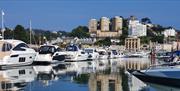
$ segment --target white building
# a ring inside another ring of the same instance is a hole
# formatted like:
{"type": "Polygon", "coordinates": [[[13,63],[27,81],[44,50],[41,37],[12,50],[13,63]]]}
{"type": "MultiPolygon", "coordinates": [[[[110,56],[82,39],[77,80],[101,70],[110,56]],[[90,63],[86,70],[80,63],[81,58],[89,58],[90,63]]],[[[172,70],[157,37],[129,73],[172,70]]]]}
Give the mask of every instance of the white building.
{"type": "Polygon", "coordinates": [[[165,29],[165,31],[163,33],[165,37],[174,36],[176,35],[176,33],[175,29],[171,28],[169,29],[165,29]]]}
{"type": "Polygon", "coordinates": [[[129,27],[128,25],[129,29],[128,32],[130,37],[131,36],[138,36],[136,37],[142,36],[146,36],[147,34],[147,26],[142,24],[137,20],[130,20],[129,23],[129,27]]]}

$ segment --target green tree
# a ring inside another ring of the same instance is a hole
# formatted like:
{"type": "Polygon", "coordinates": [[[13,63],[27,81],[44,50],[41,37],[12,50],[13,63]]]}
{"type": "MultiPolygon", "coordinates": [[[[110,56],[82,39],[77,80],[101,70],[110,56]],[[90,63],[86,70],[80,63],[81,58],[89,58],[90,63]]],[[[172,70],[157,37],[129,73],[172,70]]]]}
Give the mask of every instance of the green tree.
{"type": "Polygon", "coordinates": [[[102,40],[100,40],[96,42],[95,41],[95,45],[104,46],[110,46],[111,44],[111,39],[108,37],[102,40]]]}
{"type": "Polygon", "coordinates": [[[6,27],[4,33],[4,38],[7,39],[12,39],[13,37],[13,31],[10,29],[6,27]]]}
{"type": "Polygon", "coordinates": [[[149,44],[150,38],[151,37],[146,36],[142,36],[140,37],[139,37],[142,44],[149,44]]]}
{"type": "Polygon", "coordinates": [[[145,24],[152,23],[150,19],[151,18],[146,17],[144,18],[142,18],[141,21],[144,25],[145,24]]]}
{"type": "Polygon", "coordinates": [[[164,41],[164,35],[157,35],[159,36],[155,36],[151,38],[151,41],[154,42],[163,43],[164,41]]]}
{"type": "Polygon", "coordinates": [[[78,26],[77,28],[73,29],[71,33],[70,32],[70,36],[75,37],[81,38],[85,38],[90,37],[90,34],[87,32],[89,31],[88,27],[84,26],[78,26]]]}
{"type": "Polygon", "coordinates": [[[124,45],[125,41],[125,38],[129,37],[128,36],[128,28],[127,27],[123,27],[122,34],[119,38],[120,42],[119,45],[124,45]]]}
{"type": "Polygon", "coordinates": [[[151,29],[159,35],[163,32],[161,31],[164,31],[165,28],[164,27],[160,25],[155,25],[157,26],[153,26],[151,29]]]}
{"type": "Polygon", "coordinates": [[[14,30],[14,38],[20,40],[21,40],[27,43],[28,42],[29,42],[28,38],[29,40],[29,35],[28,37],[27,33],[22,25],[17,25],[14,30]]]}

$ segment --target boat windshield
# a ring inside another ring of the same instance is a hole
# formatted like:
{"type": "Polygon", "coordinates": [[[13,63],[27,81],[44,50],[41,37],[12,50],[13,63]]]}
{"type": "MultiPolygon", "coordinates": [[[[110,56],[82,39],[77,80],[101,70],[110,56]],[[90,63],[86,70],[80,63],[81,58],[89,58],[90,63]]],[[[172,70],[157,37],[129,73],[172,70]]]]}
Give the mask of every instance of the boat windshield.
{"type": "Polygon", "coordinates": [[[99,55],[106,55],[106,52],[104,51],[99,51],[99,53],[98,51],[99,55]]]}
{"type": "Polygon", "coordinates": [[[51,46],[41,46],[39,49],[39,53],[42,54],[52,53],[56,52],[56,51],[55,47],[51,46]]]}
{"type": "Polygon", "coordinates": [[[78,50],[77,46],[74,45],[70,46],[72,45],[66,47],[66,51],[78,51],[78,50]]]}
{"type": "Polygon", "coordinates": [[[118,54],[116,50],[112,50],[112,52],[115,56],[116,55],[118,54]]]}
{"type": "Polygon", "coordinates": [[[93,53],[93,49],[85,49],[85,52],[88,53],[93,53]]]}

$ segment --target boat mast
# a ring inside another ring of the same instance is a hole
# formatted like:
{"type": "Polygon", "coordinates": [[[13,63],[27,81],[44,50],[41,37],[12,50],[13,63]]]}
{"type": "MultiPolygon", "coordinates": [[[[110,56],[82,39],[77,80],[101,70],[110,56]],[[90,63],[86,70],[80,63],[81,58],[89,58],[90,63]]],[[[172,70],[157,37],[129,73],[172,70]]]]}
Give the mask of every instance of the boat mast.
{"type": "Polygon", "coordinates": [[[29,27],[30,31],[30,45],[32,40],[31,39],[31,34],[32,30],[31,25],[31,19],[30,22],[30,29],[29,27]]]}
{"type": "Polygon", "coordinates": [[[4,26],[4,15],[5,15],[3,11],[4,10],[1,11],[2,17],[2,30],[1,28],[2,34],[2,39],[4,39],[4,29],[5,31],[4,26]]]}

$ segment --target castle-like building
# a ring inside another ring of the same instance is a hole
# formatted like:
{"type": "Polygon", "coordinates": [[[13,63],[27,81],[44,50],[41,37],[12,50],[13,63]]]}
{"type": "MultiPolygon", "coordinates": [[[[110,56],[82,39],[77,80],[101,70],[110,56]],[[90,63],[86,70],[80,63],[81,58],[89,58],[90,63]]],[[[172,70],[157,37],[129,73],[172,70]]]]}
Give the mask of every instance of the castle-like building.
{"type": "Polygon", "coordinates": [[[90,33],[92,37],[102,38],[107,37],[116,38],[120,36],[121,36],[122,33],[123,21],[122,17],[116,16],[110,19],[106,17],[101,17],[100,21],[99,21],[95,19],[91,19],[89,22],[89,27],[88,25],[89,29],[89,33],[90,33]]]}

